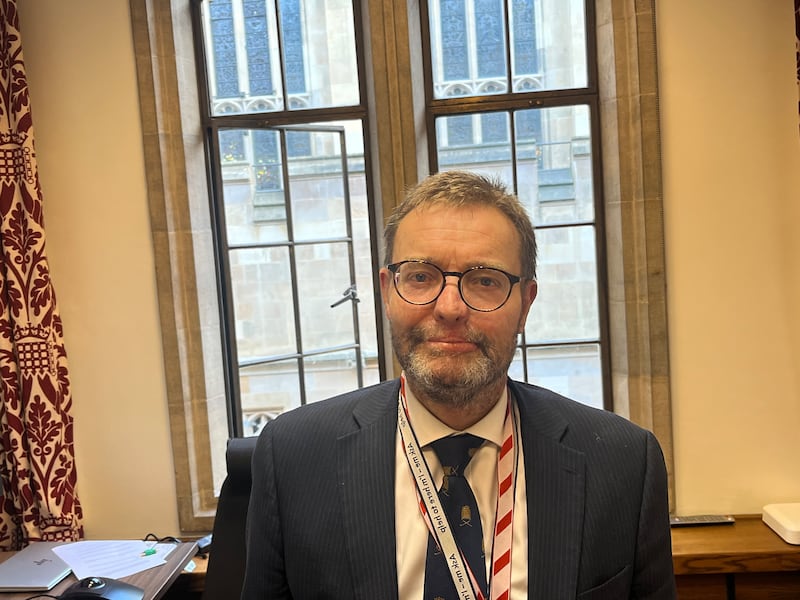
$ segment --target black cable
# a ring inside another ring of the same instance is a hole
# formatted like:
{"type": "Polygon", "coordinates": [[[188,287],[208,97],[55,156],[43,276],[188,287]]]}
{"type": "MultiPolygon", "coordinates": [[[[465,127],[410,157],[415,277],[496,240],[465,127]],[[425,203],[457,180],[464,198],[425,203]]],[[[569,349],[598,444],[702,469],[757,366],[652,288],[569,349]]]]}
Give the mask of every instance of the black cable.
{"type": "Polygon", "coordinates": [[[173,536],[159,537],[153,533],[148,533],[143,539],[143,541],[154,541],[157,543],[171,543],[180,544],[181,540],[173,536]]]}

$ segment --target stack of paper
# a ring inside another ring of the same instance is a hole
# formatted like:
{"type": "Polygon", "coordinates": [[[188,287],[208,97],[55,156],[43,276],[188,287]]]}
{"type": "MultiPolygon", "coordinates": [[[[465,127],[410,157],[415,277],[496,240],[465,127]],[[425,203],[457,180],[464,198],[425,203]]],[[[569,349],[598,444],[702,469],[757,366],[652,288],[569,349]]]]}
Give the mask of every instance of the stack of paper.
{"type": "Polygon", "coordinates": [[[53,550],[72,570],[79,580],[88,577],[98,577],[116,579],[128,576],[147,569],[165,564],[167,555],[176,547],[174,543],[158,543],[135,540],[109,541],[86,540],[56,546],[53,550]]]}

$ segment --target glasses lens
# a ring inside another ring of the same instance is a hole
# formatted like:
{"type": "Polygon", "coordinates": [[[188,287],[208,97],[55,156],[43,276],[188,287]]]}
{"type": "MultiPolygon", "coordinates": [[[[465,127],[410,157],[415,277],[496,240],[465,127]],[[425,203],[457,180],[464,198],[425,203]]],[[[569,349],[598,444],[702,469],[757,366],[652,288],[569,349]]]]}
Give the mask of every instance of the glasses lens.
{"type": "Polygon", "coordinates": [[[476,310],[489,311],[499,308],[508,298],[511,287],[511,282],[505,273],[497,269],[480,267],[467,271],[461,279],[461,291],[464,301],[476,310]]]}
{"type": "Polygon", "coordinates": [[[400,296],[408,302],[415,304],[426,304],[434,301],[442,289],[443,275],[438,268],[428,263],[411,261],[399,265],[395,275],[395,285],[400,296]]]}

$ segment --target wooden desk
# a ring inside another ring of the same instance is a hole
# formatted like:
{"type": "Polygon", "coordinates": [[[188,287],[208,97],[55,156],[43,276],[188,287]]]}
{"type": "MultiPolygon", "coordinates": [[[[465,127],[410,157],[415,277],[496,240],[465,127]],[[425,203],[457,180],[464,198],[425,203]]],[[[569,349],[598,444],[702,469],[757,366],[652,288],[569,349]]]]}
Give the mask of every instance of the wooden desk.
{"type": "MultiPolygon", "coordinates": [[[[738,515],[734,525],[693,526],[672,528],[673,561],[678,587],[678,600],[800,600],[800,545],[789,545],[761,521],[760,515],[738,515]]],[[[201,597],[207,563],[205,559],[197,558],[195,571],[181,574],[165,600],[197,600],[201,597]]]]}
{"type": "Polygon", "coordinates": [[[760,515],[736,516],[736,523],[732,525],[697,526],[672,528],[673,561],[677,580],[679,600],[797,600],[800,596],[800,546],[786,543],[762,521],[760,515]]]}
{"type": "MultiPolygon", "coordinates": [[[[165,564],[120,579],[120,580],[143,589],[144,593],[143,600],[158,600],[164,597],[167,591],[186,565],[196,555],[198,545],[194,542],[186,542],[177,545],[169,554],[165,564]]],[[[48,592],[42,592],[52,596],[56,596],[62,593],[78,579],[71,573],[62,581],[48,592]]],[[[0,593],[0,600],[23,600],[32,596],[37,592],[18,592],[0,593]]],[[[8,552],[0,554],[0,562],[13,554],[8,552]]]]}
{"type": "Polygon", "coordinates": [[[201,555],[193,558],[194,568],[191,572],[183,571],[179,575],[167,594],[164,600],[201,600],[204,591],[206,570],[208,565],[208,559],[207,555],[201,555]]]}

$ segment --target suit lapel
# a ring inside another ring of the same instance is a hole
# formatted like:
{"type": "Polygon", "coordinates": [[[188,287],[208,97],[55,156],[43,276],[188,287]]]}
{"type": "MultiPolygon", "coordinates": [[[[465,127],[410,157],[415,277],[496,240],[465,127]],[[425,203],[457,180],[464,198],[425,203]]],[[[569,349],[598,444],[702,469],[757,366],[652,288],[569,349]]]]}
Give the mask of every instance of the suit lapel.
{"type": "MultiPolygon", "coordinates": [[[[353,413],[358,429],[342,436],[337,443],[341,507],[345,536],[344,542],[355,587],[352,597],[365,600],[376,598],[397,600],[397,590],[394,500],[396,405],[399,388],[397,384],[378,386],[358,404],[353,413]]],[[[520,410],[520,426],[523,442],[528,508],[529,598],[574,598],[577,587],[585,501],[585,462],[583,454],[560,443],[568,425],[560,415],[544,406],[512,383],[511,388],[520,410]]]]}
{"type": "Polygon", "coordinates": [[[396,412],[399,385],[384,385],[368,396],[354,409],[354,417],[359,429],[338,439],[337,443],[339,484],[340,484],[345,541],[354,587],[354,598],[367,600],[375,598],[396,599],[397,595],[394,495],[396,412]]]}
{"type": "Polygon", "coordinates": [[[577,586],[585,501],[585,462],[583,454],[566,446],[560,442],[567,429],[567,422],[560,416],[529,397],[527,393],[512,387],[518,402],[523,443],[528,506],[529,598],[571,598],[575,596],[577,586]]]}

